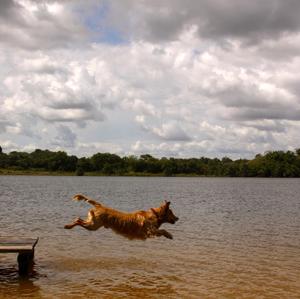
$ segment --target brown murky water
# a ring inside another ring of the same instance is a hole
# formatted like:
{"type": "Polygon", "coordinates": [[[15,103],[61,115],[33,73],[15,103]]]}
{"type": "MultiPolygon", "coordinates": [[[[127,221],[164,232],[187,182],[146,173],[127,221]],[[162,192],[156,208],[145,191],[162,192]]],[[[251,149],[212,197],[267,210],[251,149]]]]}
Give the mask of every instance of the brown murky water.
{"type": "Polygon", "coordinates": [[[247,179],[225,178],[131,178],[109,177],[10,177],[0,176],[0,235],[40,236],[36,251],[35,274],[28,279],[20,279],[17,274],[15,254],[0,254],[0,298],[183,298],[300,298],[300,179],[247,179]],[[71,202],[71,197],[78,192],[83,193],[113,207],[126,211],[144,209],[159,205],[163,199],[171,199],[174,212],[181,218],[175,225],[163,225],[174,235],[174,240],[160,238],[143,241],[130,241],[104,229],[92,233],[77,227],[69,231],[63,229],[63,225],[77,216],[84,216],[89,207],[86,203],[71,202]]]}

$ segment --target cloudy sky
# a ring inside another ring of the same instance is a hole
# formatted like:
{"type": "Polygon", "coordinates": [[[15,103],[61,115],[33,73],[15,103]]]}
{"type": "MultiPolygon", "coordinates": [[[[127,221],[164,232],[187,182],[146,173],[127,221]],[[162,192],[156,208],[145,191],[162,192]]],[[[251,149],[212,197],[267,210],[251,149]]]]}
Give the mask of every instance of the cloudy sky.
{"type": "Polygon", "coordinates": [[[269,150],[292,150],[300,147],[300,0],[294,0],[143,0],[102,1],[84,0],[39,1],[35,0],[0,0],[0,144],[5,152],[16,150],[31,151],[35,148],[61,150],[80,156],[89,156],[97,152],[110,152],[122,155],[150,153],[155,156],[194,157],[251,157],[269,150]]]}

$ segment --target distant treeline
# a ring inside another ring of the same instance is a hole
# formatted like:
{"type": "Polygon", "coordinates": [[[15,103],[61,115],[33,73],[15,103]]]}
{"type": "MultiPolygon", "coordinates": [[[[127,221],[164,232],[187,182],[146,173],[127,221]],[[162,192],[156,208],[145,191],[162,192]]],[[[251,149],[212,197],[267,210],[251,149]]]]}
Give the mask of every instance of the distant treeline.
{"type": "Polygon", "coordinates": [[[9,153],[4,153],[0,146],[0,171],[5,174],[7,169],[11,172],[16,171],[30,171],[34,173],[43,172],[61,172],[74,173],[77,175],[92,174],[99,175],[157,175],[172,176],[179,175],[244,177],[300,177],[300,149],[294,151],[270,151],[263,154],[258,154],[252,160],[243,159],[233,160],[227,157],[221,159],[201,157],[199,158],[156,158],[148,154],[142,155],[138,157],[134,156],[121,157],[115,154],[105,153],[97,153],[90,157],[86,158],[79,158],[62,151],[55,152],[48,150],[37,149],[30,153],[13,151],[9,153]]]}

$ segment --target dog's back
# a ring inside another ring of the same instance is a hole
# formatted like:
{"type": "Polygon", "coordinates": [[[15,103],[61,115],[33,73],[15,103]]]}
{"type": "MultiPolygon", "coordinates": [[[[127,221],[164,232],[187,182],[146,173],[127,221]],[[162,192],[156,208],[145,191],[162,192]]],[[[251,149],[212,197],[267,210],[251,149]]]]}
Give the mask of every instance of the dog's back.
{"type": "Polygon", "coordinates": [[[130,239],[146,239],[147,235],[145,230],[148,223],[146,215],[148,213],[144,211],[139,211],[131,213],[128,213],[113,209],[102,205],[101,207],[97,207],[92,209],[94,213],[97,220],[102,222],[103,226],[106,228],[111,228],[113,231],[130,239]]]}

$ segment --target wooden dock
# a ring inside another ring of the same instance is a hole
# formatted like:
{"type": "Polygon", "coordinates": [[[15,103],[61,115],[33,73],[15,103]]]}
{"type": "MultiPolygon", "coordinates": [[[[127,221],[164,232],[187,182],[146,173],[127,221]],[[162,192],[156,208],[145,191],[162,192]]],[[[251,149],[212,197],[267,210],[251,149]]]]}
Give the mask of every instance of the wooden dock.
{"type": "Polygon", "coordinates": [[[22,275],[28,275],[32,270],[34,262],[33,263],[34,257],[34,249],[38,241],[38,238],[30,238],[4,237],[0,237],[0,253],[18,253],[18,258],[17,258],[19,269],[19,274],[22,275]]]}

